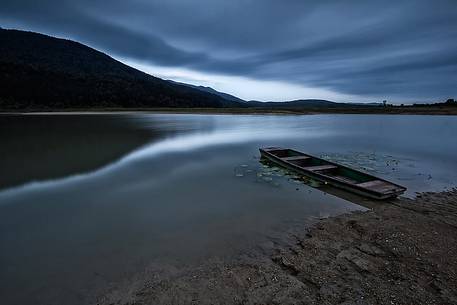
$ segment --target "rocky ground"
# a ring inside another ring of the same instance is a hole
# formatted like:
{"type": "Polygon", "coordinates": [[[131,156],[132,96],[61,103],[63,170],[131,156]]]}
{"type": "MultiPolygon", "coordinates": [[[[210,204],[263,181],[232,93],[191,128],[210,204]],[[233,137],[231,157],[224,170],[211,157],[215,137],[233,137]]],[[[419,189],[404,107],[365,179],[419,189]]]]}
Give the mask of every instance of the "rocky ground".
{"type": "Polygon", "coordinates": [[[289,243],[276,244],[271,251],[255,251],[230,262],[216,260],[207,262],[199,266],[180,269],[169,267],[152,267],[137,279],[99,299],[99,304],[387,304],[457,304],[457,188],[444,193],[422,193],[413,200],[403,198],[390,202],[374,204],[369,212],[359,212],[321,220],[315,226],[291,233],[289,243]]]}

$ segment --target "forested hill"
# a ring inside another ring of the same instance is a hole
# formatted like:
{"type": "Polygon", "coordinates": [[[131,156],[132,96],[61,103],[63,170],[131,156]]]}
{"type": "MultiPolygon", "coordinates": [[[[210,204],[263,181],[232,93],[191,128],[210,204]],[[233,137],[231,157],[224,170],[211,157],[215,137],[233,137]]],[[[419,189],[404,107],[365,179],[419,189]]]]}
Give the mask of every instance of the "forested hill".
{"type": "Polygon", "coordinates": [[[105,108],[120,107],[133,108],[156,107],[236,107],[240,106],[238,102],[227,100],[218,95],[209,93],[186,86],[172,83],[139,71],[120,62],[103,53],[77,42],[52,37],[32,32],[0,29],[0,109],[59,109],[82,108],[105,108]]]}

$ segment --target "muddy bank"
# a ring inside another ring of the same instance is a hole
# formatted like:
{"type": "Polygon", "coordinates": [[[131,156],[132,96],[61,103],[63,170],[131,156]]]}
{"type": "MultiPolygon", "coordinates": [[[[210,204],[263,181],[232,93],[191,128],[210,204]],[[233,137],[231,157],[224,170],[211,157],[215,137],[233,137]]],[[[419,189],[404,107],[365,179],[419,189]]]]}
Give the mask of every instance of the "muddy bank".
{"type": "Polygon", "coordinates": [[[321,220],[312,227],[292,230],[284,240],[273,242],[271,248],[256,249],[230,262],[215,260],[209,261],[197,267],[179,268],[168,266],[153,266],[138,278],[114,289],[109,294],[99,298],[98,304],[457,304],[457,188],[444,193],[422,193],[415,200],[403,199],[372,205],[373,209],[367,212],[359,212],[321,220]]]}

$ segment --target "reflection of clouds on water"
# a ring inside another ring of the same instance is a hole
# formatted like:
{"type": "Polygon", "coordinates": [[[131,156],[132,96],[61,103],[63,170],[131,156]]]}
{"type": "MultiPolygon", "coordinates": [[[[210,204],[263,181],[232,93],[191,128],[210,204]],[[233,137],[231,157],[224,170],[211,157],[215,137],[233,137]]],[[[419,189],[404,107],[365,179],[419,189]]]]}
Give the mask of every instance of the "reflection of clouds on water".
{"type": "MultiPolygon", "coordinates": [[[[297,134],[290,133],[285,130],[271,131],[267,132],[261,131],[250,131],[244,130],[242,131],[235,130],[229,131],[207,133],[200,133],[176,137],[169,139],[143,147],[143,148],[133,152],[122,159],[121,162],[126,162],[138,159],[153,157],[164,153],[175,152],[179,152],[199,149],[204,147],[217,145],[246,142],[254,140],[263,140],[281,138],[285,137],[290,138],[297,137],[297,134]]],[[[304,137],[301,134],[300,137],[304,137]]]]}
{"type": "MultiPolygon", "coordinates": [[[[252,141],[291,138],[298,137],[303,138],[303,134],[290,133],[287,129],[254,131],[249,131],[243,128],[241,131],[236,129],[232,130],[218,131],[207,133],[197,133],[169,138],[146,145],[128,154],[117,161],[92,172],[73,175],[63,178],[53,180],[37,181],[24,184],[24,185],[4,190],[0,192],[0,198],[17,194],[22,192],[33,191],[40,189],[57,187],[97,178],[115,172],[134,162],[156,157],[168,153],[183,152],[195,150],[211,146],[240,143],[252,141]]],[[[312,137],[314,133],[309,133],[307,137],[312,137]]]]}
{"type": "Polygon", "coordinates": [[[398,182],[408,181],[408,190],[437,190],[443,185],[453,184],[455,174],[442,164],[454,161],[455,142],[449,141],[454,137],[450,131],[453,127],[441,130],[440,125],[453,123],[450,118],[406,116],[400,121],[395,116],[333,115],[299,116],[209,115],[164,115],[136,114],[129,117],[135,127],[160,133],[164,129],[176,130],[177,136],[165,138],[159,141],[148,144],[97,170],[81,174],[72,175],[65,178],[32,182],[16,187],[0,191],[0,198],[25,191],[63,186],[81,182],[91,182],[99,177],[114,174],[125,173],[129,165],[175,152],[184,152],[222,145],[246,143],[255,143],[271,145],[282,145],[318,155],[325,151],[333,152],[322,156],[331,160],[392,179],[398,182]],[[376,130],[380,121],[386,126],[381,130],[376,130]],[[394,121],[396,125],[385,123],[394,121]],[[434,137],[439,132],[441,137],[434,137]],[[427,137],[427,144],[422,140],[427,137]],[[397,125],[401,122],[401,128],[397,125]],[[387,126],[393,126],[390,130],[387,126]]]}

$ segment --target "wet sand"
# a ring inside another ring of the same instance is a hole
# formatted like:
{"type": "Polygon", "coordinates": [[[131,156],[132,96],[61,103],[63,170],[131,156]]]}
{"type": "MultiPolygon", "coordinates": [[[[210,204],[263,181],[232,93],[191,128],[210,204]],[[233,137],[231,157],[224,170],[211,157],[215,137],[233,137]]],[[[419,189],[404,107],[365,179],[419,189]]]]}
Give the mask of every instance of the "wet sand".
{"type": "Polygon", "coordinates": [[[164,265],[152,266],[142,274],[115,287],[108,293],[98,298],[97,304],[457,304],[457,188],[441,193],[421,193],[414,200],[401,198],[388,202],[370,204],[371,211],[357,212],[316,221],[314,225],[305,224],[300,228],[293,228],[280,239],[273,239],[270,245],[263,245],[230,261],[213,259],[196,266],[180,268],[164,265]]]}

